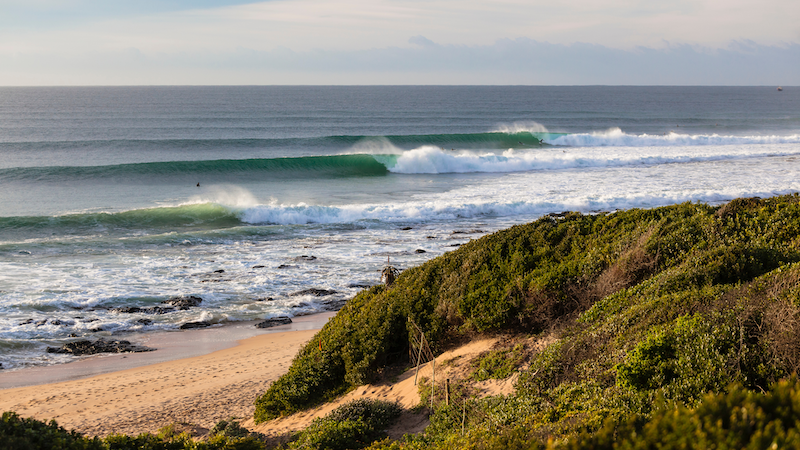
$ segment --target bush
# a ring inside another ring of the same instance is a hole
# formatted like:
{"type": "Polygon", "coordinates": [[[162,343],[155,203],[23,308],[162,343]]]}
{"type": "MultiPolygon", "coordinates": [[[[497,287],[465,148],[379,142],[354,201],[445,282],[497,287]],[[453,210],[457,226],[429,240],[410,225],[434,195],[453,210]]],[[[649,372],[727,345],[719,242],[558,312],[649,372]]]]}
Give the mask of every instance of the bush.
{"type": "Polygon", "coordinates": [[[662,448],[715,449],[725,448],[734,449],[800,448],[800,432],[796,426],[800,421],[800,386],[795,378],[777,383],[765,394],[745,390],[740,386],[730,386],[725,394],[710,393],[705,396],[697,408],[691,409],[680,405],[675,408],[660,408],[649,418],[634,415],[621,422],[608,421],[598,432],[585,432],[560,447],[573,450],[591,449],[662,448]]]}
{"type": "Polygon", "coordinates": [[[66,450],[101,449],[105,448],[100,440],[96,438],[86,438],[74,431],[68,431],[61,427],[53,420],[48,423],[28,418],[22,418],[13,412],[3,412],[0,424],[0,450],[13,450],[62,449],[66,450]]]}
{"type": "Polygon", "coordinates": [[[360,399],[345,404],[334,410],[325,417],[316,419],[304,430],[299,434],[297,440],[291,443],[291,448],[328,449],[332,450],[357,449],[367,447],[375,441],[386,436],[384,430],[392,424],[402,411],[398,404],[378,400],[360,399]]]}

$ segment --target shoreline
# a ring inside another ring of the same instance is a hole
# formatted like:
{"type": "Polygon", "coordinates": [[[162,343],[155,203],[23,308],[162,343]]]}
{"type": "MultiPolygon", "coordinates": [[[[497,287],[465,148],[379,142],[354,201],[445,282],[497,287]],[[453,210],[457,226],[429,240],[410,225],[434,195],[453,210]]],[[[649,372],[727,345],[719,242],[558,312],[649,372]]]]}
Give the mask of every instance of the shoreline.
{"type": "MultiPolygon", "coordinates": [[[[212,427],[221,420],[235,419],[244,420],[251,419],[255,408],[254,402],[274,381],[288,370],[296,354],[335,313],[326,313],[310,316],[301,316],[295,323],[265,330],[257,329],[259,334],[232,342],[225,336],[236,336],[241,330],[234,327],[221,327],[216,330],[232,329],[218,335],[211,330],[188,330],[193,332],[175,333],[192,339],[183,339],[184,344],[200,335],[228,347],[198,356],[188,356],[180,353],[182,346],[172,342],[174,359],[152,363],[143,358],[126,358],[125,364],[133,363],[134,367],[123,368],[109,363],[122,361],[120,354],[112,358],[91,358],[75,363],[56,366],[56,370],[73,367],[98,365],[113,369],[89,376],[87,370],[80,369],[80,379],[71,374],[61,374],[59,378],[72,376],[74,379],[0,390],[0,411],[13,411],[22,416],[44,421],[55,420],[59,426],[90,436],[105,436],[115,433],[135,435],[145,432],[155,433],[164,426],[175,423],[186,424],[201,432],[212,427]]],[[[31,374],[31,370],[19,370],[16,374],[31,374]]]]}
{"type": "Polygon", "coordinates": [[[155,351],[136,353],[109,353],[87,356],[71,362],[46,366],[37,366],[0,371],[0,392],[10,389],[80,380],[105,374],[183,359],[199,357],[223,350],[235,347],[245,340],[262,335],[320,329],[336,312],[324,312],[305,316],[293,317],[290,324],[261,329],[254,326],[262,320],[226,323],[222,326],[190,330],[160,331],[155,333],[122,335],[114,338],[129,340],[133,344],[155,348],[155,351]]]}

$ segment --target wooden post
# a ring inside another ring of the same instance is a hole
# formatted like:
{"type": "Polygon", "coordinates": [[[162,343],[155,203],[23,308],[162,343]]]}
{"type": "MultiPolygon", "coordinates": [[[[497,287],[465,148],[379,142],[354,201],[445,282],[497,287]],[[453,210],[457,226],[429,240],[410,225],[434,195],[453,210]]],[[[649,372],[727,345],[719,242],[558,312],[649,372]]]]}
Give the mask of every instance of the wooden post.
{"type": "Polygon", "coordinates": [[[462,419],[461,430],[462,436],[464,433],[465,424],[466,410],[466,404],[467,400],[465,398],[463,406],[462,419]]]}
{"type": "Polygon", "coordinates": [[[424,342],[424,334],[422,334],[420,339],[419,350],[417,358],[417,360],[414,384],[415,386],[417,385],[417,381],[420,364],[422,353],[424,342]]]}
{"type": "Polygon", "coordinates": [[[435,356],[432,361],[432,374],[431,395],[431,409],[433,409],[435,394],[435,356]]]}
{"type": "Polygon", "coordinates": [[[445,388],[445,401],[447,406],[450,406],[450,379],[448,378],[446,379],[445,388]]]}

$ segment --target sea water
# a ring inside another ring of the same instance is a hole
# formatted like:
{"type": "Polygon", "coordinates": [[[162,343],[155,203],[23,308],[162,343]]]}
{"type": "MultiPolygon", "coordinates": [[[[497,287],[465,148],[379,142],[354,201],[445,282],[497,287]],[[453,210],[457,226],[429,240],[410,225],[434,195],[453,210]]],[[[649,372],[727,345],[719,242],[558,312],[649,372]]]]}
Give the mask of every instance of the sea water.
{"type": "Polygon", "coordinates": [[[69,361],[69,357],[47,353],[45,348],[71,341],[177,329],[187,322],[223,323],[334,310],[364,287],[380,283],[380,271],[388,263],[405,270],[488,233],[562,210],[590,213],[692,202],[717,203],[743,196],[770,196],[800,191],[800,89],[754,87],[172,87],[0,88],[0,362],[4,370],[69,361]],[[198,307],[158,315],[146,310],[172,297],[191,295],[204,299],[198,307]],[[328,295],[297,294],[310,288],[336,292],[328,295]],[[133,306],[146,312],[120,312],[133,306]]]}

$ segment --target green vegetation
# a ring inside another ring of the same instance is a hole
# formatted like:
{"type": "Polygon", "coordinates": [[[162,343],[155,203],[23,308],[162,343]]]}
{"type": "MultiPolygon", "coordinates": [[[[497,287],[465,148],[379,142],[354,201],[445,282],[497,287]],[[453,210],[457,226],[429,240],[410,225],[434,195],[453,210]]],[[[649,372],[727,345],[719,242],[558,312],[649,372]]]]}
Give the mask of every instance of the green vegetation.
{"type": "Polygon", "coordinates": [[[91,449],[105,449],[99,439],[88,439],[73,431],[68,431],[58,425],[53,421],[47,423],[27,418],[21,418],[13,412],[4,412],[0,424],[0,450],[47,449],[53,448],[55,449],[74,450],[91,449]]]}
{"type": "Polygon", "coordinates": [[[402,410],[398,404],[376,400],[363,399],[353,401],[339,407],[323,418],[315,419],[312,424],[299,434],[296,439],[290,444],[290,448],[297,449],[343,450],[350,449],[360,449],[368,446],[375,441],[386,436],[384,430],[390,426],[399,416],[402,410]]]}
{"type": "Polygon", "coordinates": [[[13,412],[4,412],[0,424],[0,450],[138,450],[264,450],[264,444],[235,422],[230,423],[224,421],[217,425],[207,441],[195,441],[186,433],[177,433],[172,426],[163,427],[157,435],[144,433],[134,437],[120,434],[113,434],[104,439],[85,437],[74,431],[68,431],[51,421],[47,423],[27,418],[21,418],[13,412]],[[224,434],[229,430],[234,431],[235,436],[224,434]]]}
{"type": "Polygon", "coordinates": [[[525,355],[524,350],[524,344],[518,344],[510,349],[501,349],[488,352],[472,363],[474,370],[470,378],[476,381],[483,381],[491,379],[505,379],[512,375],[515,370],[522,362],[525,355]]]}

